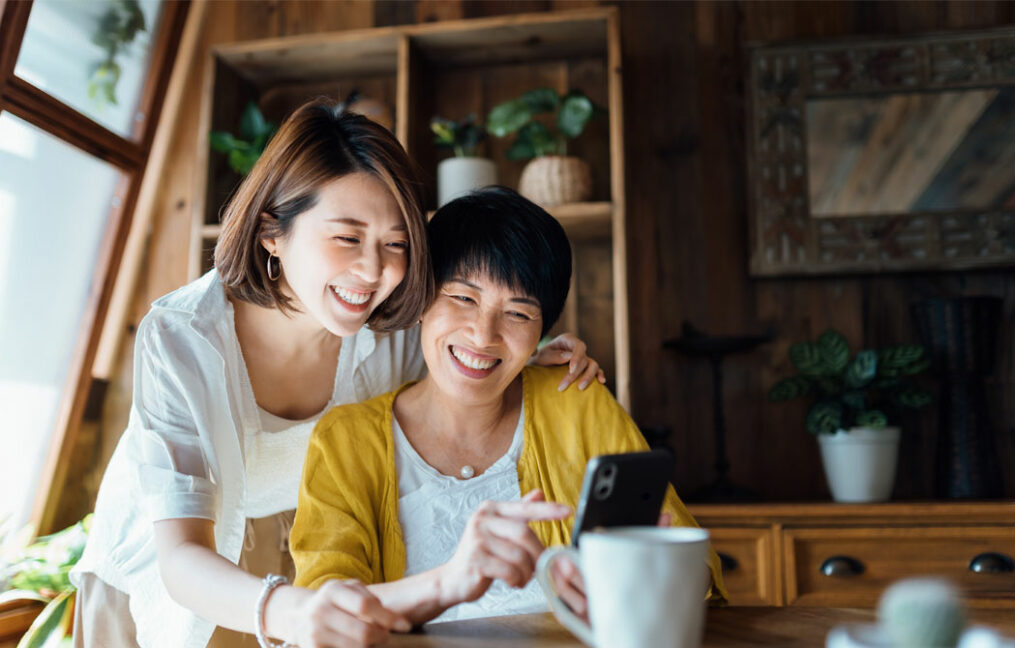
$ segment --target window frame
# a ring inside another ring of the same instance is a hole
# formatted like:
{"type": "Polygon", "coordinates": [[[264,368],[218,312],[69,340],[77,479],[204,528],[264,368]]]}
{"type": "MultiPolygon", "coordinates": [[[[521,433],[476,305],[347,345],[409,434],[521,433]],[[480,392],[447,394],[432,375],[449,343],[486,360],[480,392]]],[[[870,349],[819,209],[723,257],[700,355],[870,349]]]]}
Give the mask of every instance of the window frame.
{"type": "Polygon", "coordinates": [[[92,370],[102,331],[155,134],[187,16],[191,8],[191,0],[165,0],[157,33],[152,35],[151,60],[137,109],[145,118],[135,122],[130,137],[120,136],[14,74],[34,0],[0,0],[0,114],[8,112],[90,155],[114,166],[122,174],[99,251],[87,300],[66,381],[62,389],[56,418],[39,478],[30,520],[38,535],[54,531],[60,497],[93,385],[92,370]]]}

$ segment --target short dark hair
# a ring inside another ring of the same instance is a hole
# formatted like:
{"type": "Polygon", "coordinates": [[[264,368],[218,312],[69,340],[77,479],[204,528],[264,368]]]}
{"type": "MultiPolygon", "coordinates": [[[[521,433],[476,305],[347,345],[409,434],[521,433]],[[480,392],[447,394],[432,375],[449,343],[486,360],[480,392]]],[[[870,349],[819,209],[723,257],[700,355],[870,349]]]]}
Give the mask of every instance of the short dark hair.
{"type": "Polygon", "coordinates": [[[488,187],[467,194],[448,203],[438,210],[427,227],[435,282],[438,287],[457,276],[467,276],[477,273],[485,274],[496,281],[533,297],[539,302],[542,316],[542,336],[547,333],[560,316],[568,293],[572,268],[572,259],[570,243],[561,224],[542,208],[510,189],[502,187],[488,187]]]}
{"type": "Polygon", "coordinates": [[[426,239],[422,186],[416,168],[394,136],[381,126],[360,115],[342,112],[341,104],[318,98],[300,106],[283,123],[224,211],[222,231],[215,249],[215,266],[229,295],[238,299],[285,312],[295,308],[267,273],[268,253],[260,243],[263,238],[288,236],[296,217],[316,205],[320,188],[329,181],[357,172],[369,173],[389,189],[407,226],[409,248],[406,275],[389,297],[373,311],[367,323],[374,331],[385,332],[409,328],[414,325],[432,300],[434,290],[426,239]]]}

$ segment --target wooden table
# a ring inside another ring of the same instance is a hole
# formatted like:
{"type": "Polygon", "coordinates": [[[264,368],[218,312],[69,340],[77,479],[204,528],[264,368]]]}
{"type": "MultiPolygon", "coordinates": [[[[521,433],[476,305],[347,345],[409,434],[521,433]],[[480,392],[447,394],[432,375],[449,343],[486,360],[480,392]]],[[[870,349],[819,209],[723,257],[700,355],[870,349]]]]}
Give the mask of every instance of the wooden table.
{"type": "MultiPolygon", "coordinates": [[[[834,626],[845,623],[869,623],[875,621],[875,611],[866,609],[803,607],[731,607],[708,610],[705,637],[701,648],[730,648],[746,646],[778,646],[786,648],[819,648],[824,646],[827,633],[834,626]]],[[[393,636],[387,645],[402,648],[575,648],[583,645],[549,614],[532,614],[436,624],[414,634],[393,636]]],[[[1015,636],[1015,615],[1009,610],[973,610],[970,614],[974,622],[990,625],[1010,636],[1015,636]]]]}

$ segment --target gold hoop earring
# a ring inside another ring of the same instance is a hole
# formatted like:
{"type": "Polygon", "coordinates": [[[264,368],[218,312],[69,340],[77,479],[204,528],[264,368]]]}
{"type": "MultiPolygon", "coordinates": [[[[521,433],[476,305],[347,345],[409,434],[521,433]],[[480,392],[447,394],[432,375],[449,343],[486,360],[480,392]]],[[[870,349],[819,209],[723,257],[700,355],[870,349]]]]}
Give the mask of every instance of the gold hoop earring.
{"type": "Polygon", "coordinates": [[[277,281],[281,275],[281,265],[280,261],[276,255],[269,253],[269,256],[267,260],[267,275],[270,281],[277,281]],[[272,260],[276,259],[274,274],[273,271],[273,267],[272,260]]]}

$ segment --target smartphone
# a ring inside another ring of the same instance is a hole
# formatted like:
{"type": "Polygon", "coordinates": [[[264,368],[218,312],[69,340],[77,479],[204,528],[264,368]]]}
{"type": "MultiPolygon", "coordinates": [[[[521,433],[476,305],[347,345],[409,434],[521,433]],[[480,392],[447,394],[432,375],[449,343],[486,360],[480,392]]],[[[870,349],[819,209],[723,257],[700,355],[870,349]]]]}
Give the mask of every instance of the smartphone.
{"type": "Polygon", "coordinates": [[[599,527],[653,525],[657,524],[672,469],[673,459],[670,453],[662,450],[596,456],[589,460],[586,468],[572,534],[572,545],[577,547],[582,533],[599,527]]]}

